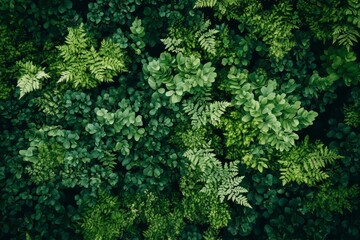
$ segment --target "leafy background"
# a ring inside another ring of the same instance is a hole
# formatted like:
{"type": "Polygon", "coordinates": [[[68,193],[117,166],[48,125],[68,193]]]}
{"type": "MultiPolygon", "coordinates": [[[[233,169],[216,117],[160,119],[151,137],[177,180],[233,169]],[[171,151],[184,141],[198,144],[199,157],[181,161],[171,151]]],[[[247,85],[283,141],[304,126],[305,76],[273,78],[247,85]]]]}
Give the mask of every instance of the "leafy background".
{"type": "Polygon", "coordinates": [[[357,59],[360,19],[360,5],[358,1],[272,0],[159,0],[100,0],[58,1],[0,0],[0,217],[0,239],[356,239],[360,238],[359,180],[360,134],[359,130],[360,112],[360,67],[357,59]]]}

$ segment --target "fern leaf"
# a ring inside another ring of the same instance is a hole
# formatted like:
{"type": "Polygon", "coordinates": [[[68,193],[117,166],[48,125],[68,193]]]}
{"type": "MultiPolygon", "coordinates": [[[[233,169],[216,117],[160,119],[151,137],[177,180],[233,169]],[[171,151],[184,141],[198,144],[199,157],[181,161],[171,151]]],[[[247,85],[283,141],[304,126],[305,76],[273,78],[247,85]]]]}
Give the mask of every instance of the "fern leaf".
{"type": "Polygon", "coordinates": [[[308,144],[308,138],[306,138],[300,146],[294,147],[289,151],[288,155],[283,157],[277,162],[281,164],[280,172],[281,174],[280,179],[282,180],[283,186],[291,182],[296,182],[300,184],[304,183],[310,186],[315,184],[328,178],[329,176],[325,170],[326,166],[334,163],[336,159],[343,158],[335,152],[330,150],[325,146],[318,142],[314,144],[308,144]]]}
{"type": "Polygon", "coordinates": [[[203,34],[198,40],[201,47],[206,51],[213,55],[216,55],[216,50],[215,46],[216,46],[215,38],[213,37],[206,38],[203,34]]]}
{"type": "Polygon", "coordinates": [[[198,181],[204,183],[203,187],[200,191],[204,193],[212,195],[216,194],[221,202],[226,198],[236,203],[247,207],[251,207],[246,197],[242,194],[247,192],[246,188],[241,187],[240,184],[244,177],[242,176],[238,176],[238,163],[237,161],[227,164],[223,167],[220,161],[216,159],[215,155],[210,147],[210,142],[201,147],[204,147],[201,149],[190,149],[185,152],[184,155],[189,161],[188,164],[188,168],[189,172],[196,172],[201,174],[198,178],[198,181]]]}
{"type": "Polygon", "coordinates": [[[66,82],[71,81],[74,79],[74,74],[72,72],[68,71],[63,71],[61,74],[61,76],[58,81],[58,83],[62,82],[66,82]]]}
{"type": "Polygon", "coordinates": [[[58,66],[61,72],[61,76],[58,82],[70,82],[76,88],[82,88],[89,89],[95,87],[100,83],[113,81],[113,77],[125,70],[124,57],[119,44],[111,42],[110,40],[102,40],[100,49],[96,51],[95,47],[89,44],[90,40],[85,31],[82,24],[78,29],[74,29],[70,28],[68,36],[66,38],[66,45],[56,47],[60,50],[60,55],[63,59],[63,63],[58,66]]]}
{"type": "Polygon", "coordinates": [[[219,31],[215,29],[211,29],[206,32],[205,32],[208,28],[210,26],[211,22],[209,20],[204,23],[200,30],[195,33],[195,37],[198,38],[198,41],[201,47],[202,48],[206,51],[213,55],[216,55],[216,46],[215,33],[216,35],[219,31]]]}
{"type": "Polygon", "coordinates": [[[219,124],[220,122],[220,117],[225,113],[227,106],[228,108],[231,104],[229,102],[221,101],[222,102],[218,101],[217,102],[211,103],[208,110],[210,118],[210,122],[215,126],[219,124]]]}
{"type": "Polygon", "coordinates": [[[103,157],[100,160],[101,164],[106,168],[110,170],[114,169],[114,168],[116,164],[116,159],[115,154],[107,152],[103,152],[105,153],[103,157]]]}
{"type": "Polygon", "coordinates": [[[38,67],[36,66],[30,61],[25,63],[19,62],[16,64],[18,65],[20,69],[21,77],[18,79],[17,86],[20,90],[20,97],[18,98],[21,98],[26,94],[35,90],[37,90],[41,88],[41,80],[44,79],[50,78],[50,76],[46,73],[44,72],[45,68],[38,67]]]}
{"type": "Polygon", "coordinates": [[[210,7],[214,7],[217,2],[217,0],[197,0],[195,3],[194,8],[199,8],[210,7]]]}
{"type": "Polygon", "coordinates": [[[182,39],[177,39],[169,37],[168,38],[162,39],[161,40],[165,46],[165,49],[170,52],[179,53],[179,52],[183,52],[186,50],[182,47],[180,47],[180,46],[183,41],[182,39]]]}
{"type": "Polygon", "coordinates": [[[333,43],[335,43],[337,42],[338,44],[346,47],[349,52],[350,50],[350,48],[356,43],[359,41],[356,39],[360,38],[360,34],[357,29],[354,28],[348,25],[344,25],[346,26],[335,26],[333,32],[333,43]]]}
{"type": "Polygon", "coordinates": [[[191,116],[192,123],[191,123],[193,127],[198,128],[202,126],[204,126],[208,123],[210,123],[215,126],[219,124],[221,116],[225,113],[226,109],[230,104],[229,102],[221,101],[217,101],[213,103],[208,103],[201,101],[199,101],[194,104],[193,102],[189,101],[184,101],[183,106],[183,110],[190,116],[191,116]]]}

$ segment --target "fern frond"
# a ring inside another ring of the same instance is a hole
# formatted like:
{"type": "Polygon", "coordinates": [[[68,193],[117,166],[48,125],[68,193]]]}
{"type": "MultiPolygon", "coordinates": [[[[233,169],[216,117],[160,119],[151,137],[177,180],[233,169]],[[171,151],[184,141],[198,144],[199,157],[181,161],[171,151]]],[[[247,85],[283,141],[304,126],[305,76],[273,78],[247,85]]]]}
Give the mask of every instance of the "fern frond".
{"type": "Polygon", "coordinates": [[[61,70],[61,76],[57,83],[66,82],[72,83],[75,88],[83,88],[87,89],[95,87],[100,83],[113,81],[113,77],[125,70],[124,57],[120,45],[109,40],[102,40],[100,49],[96,51],[95,47],[90,45],[90,40],[87,36],[83,24],[77,29],[69,28],[69,33],[66,39],[66,45],[56,47],[60,50],[60,55],[63,59],[63,63],[59,64],[58,68],[61,70]]]}
{"type": "Polygon", "coordinates": [[[208,29],[212,23],[208,20],[201,25],[200,29],[196,32],[195,33],[195,38],[197,38],[201,48],[205,50],[207,52],[213,55],[217,54],[216,53],[216,46],[217,42],[216,41],[215,36],[219,31],[215,29],[208,29]]]}
{"type": "Polygon", "coordinates": [[[87,38],[83,23],[77,28],[68,28],[69,33],[66,37],[66,43],[70,50],[74,53],[81,51],[81,49],[85,49],[88,45],[89,39],[87,38]]]}
{"type": "Polygon", "coordinates": [[[215,159],[215,154],[214,154],[212,149],[208,148],[204,148],[206,149],[190,149],[188,150],[184,153],[184,157],[188,158],[189,162],[189,165],[190,169],[194,170],[198,168],[199,168],[201,172],[205,172],[209,169],[213,169],[212,168],[211,162],[215,159]]]}
{"type": "Polygon", "coordinates": [[[113,170],[116,164],[116,159],[117,159],[115,155],[116,154],[110,153],[106,151],[105,153],[104,151],[104,156],[101,158],[100,159],[101,164],[106,168],[110,170],[113,170]]]}
{"type": "Polygon", "coordinates": [[[179,52],[183,52],[186,50],[182,47],[180,47],[180,46],[183,41],[182,39],[177,39],[169,37],[168,38],[162,39],[160,39],[163,44],[165,45],[165,49],[170,52],[179,53],[179,52]]]}
{"type": "Polygon", "coordinates": [[[208,30],[208,29],[211,25],[211,21],[209,20],[204,21],[203,17],[200,22],[201,24],[195,33],[194,37],[197,38],[198,38],[208,30]]]}
{"type": "Polygon", "coordinates": [[[18,80],[17,85],[20,89],[20,97],[18,98],[21,98],[26,94],[35,90],[37,90],[41,88],[41,80],[50,78],[50,76],[46,73],[44,72],[45,68],[38,67],[36,66],[30,61],[31,62],[24,62],[26,63],[18,62],[17,64],[20,69],[20,72],[21,76],[18,80]]]}
{"type": "Polygon", "coordinates": [[[213,103],[212,102],[209,106],[208,104],[208,110],[211,124],[212,124],[215,126],[219,124],[221,116],[225,113],[227,106],[228,108],[231,104],[229,102],[223,101],[217,101],[213,103]]]}
{"type": "Polygon", "coordinates": [[[188,160],[188,168],[189,172],[196,173],[197,179],[196,181],[203,183],[203,187],[200,191],[206,194],[212,195],[216,194],[221,202],[222,202],[226,199],[247,207],[251,207],[246,198],[243,194],[248,191],[240,185],[244,177],[242,176],[238,176],[238,161],[232,162],[223,166],[219,160],[218,160],[210,147],[210,143],[206,143],[202,149],[190,149],[185,152],[184,155],[188,160]]]}
{"type": "Polygon", "coordinates": [[[285,185],[291,182],[296,182],[300,184],[304,183],[310,186],[312,186],[316,183],[324,180],[328,178],[329,176],[325,170],[326,166],[334,163],[338,159],[343,158],[335,152],[330,150],[325,146],[318,142],[314,144],[309,144],[309,140],[307,136],[301,145],[292,148],[289,152],[287,156],[283,156],[278,162],[281,166],[280,171],[282,183],[285,185]]]}
{"type": "Polygon", "coordinates": [[[202,48],[206,51],[213,55],[216,55],[216,42],[214,37],[207,37],[204,35],[202,35],[198,40],[199,43],[202,48]]]}
{"type": "Polygon", "coordinates": [[[335,43],[337,42],[338,44],[346,47],[349,52],[350,50],[350,48],[356,43],[359,41],[356,39],[360,38],[360,34],[358,30],[353,27],[348,25],[341,26],[337,25],[339,26],[335,26],[333,30],[333,43],[335,43]]]}
{"type": "Polygon", "coordinates": [[[215,126],[219,124],[221,116],[225,113],[227,107],[231,105],[229,102],[221,101],[217,101],[213,103],[208,103],[201,101],[199,101],[194,104],[193,102],[189,101],[184,101],[183,106],[183,110],[190,116],[191,116],[192,123],[191,123],[193,127],[198,128],[202,126],[204,126],[208,123],[210,123],[215,126]]]}
{"type": "Polygon", "coordinates": [[[74,81],[72,80],[76,77],[75,76],[71,71],[63,71],[61,74],[61,76],[58,81],[58,83],[63,82],[67,82],[74,81]]]}
{"type": "Polygon", "coordinates": [[[359,185],[352,185],[351,187],[347,186],[343,186],[336,188],[330,183],[328,182],[321,185],[319,192],[316,193],[315,197],[305,204],[306,208],[308,208],[312,212],[320,208],[324,209],[328,211],[339,212],[337,213],[343,214],[343,210],[347,210],[351,212],[352,208],[351,200],[357,198],[359,194],[359,185]]]}
{"type": "Polygon", "coordinates": [[[236,161],[229,164],[228,164],[223,167],[223,171],[222,182],[221,182],[217,193],[221,201],[223,201],[227,195],[227,199],[232,201],[240,205],[245,206],[251,208],[250,204],[249,204],[247,199],[243,194],[248,192],[248,190],[241,186],[240,185],[243,180],[244,176],[238,176],[238,161],[236,161]]]}
{"type": "Polygon", "coordinates": [[[215,29],[209,29],[208,31],[203,34],[203,36],[207,38],[210,37],[214,36],[215,34],[219,33],[219,30],[215,29]]]}
{"type": "Polygon", "coordinates": [[[217,2],[217,0],[197,0],[195,3],[194,8],[199,8],[210,7],[214,7],[217,2]]]}

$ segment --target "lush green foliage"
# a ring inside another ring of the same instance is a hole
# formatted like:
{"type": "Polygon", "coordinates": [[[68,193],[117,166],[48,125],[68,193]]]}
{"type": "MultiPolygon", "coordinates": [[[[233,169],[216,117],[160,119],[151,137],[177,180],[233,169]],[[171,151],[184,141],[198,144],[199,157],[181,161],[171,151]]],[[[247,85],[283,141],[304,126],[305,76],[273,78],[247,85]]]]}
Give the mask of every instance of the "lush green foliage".
{"type": "Polygon", "coordinates": [[[360,102],[358,44],[360,26],[358,1],[270,0],[123,0],[58,1],[0,0],[0,239],[360,239],[359,179],[360,167],[360,102]]]}
{"type": "Polygon", "coordinates": [[[27,62],[25,63],[19,62],[18,65],[21,76],[18,80],[18,82],[17,86],[19,87],[20,91],[20,98],[24,96],[25,94],[41,88],[41,80],[44,79],[51,78],[48,74],[44,72],[44,69],[37,67],[31,62],[27,62]]]}
{"type": "Polygon", "coordinates": [[[76,90],[78,88],[83,88],[87,89],[95,87],[100,83],[105,82],[111,82],[113,77],[123,70],[124,66],[124,61],[122,58],[122,54],[120,46],[110,41],[103,40],[99,51],[96,51],[94,47],[90,45],[90,39],[87,38],[83,25],[82,25],[77,29],[69,29],[69,33],[66,39],[66,45],[58,46],[63,62],[58,65],[61,76],[57,82],[70,82],[76,90]]]}
{"type": "Polygon", "coordinates": [[[321,169],[325,168],[328,165],[334,163],[336,159],[342,158],[341,157],[321,144],[316,142],[314,146],[308,143],[309,139],[305,138],[304,142],[299,146],[291,149],[286,156],[281,156],[279,161],[281,177],[280,178],[282,181],[283,185],[287,184],[292,181],[296,182],[300,184],[304,183],[310,186],[316,185],[316,182],[329,178],[329,174],[328,174],[321,169]]]}

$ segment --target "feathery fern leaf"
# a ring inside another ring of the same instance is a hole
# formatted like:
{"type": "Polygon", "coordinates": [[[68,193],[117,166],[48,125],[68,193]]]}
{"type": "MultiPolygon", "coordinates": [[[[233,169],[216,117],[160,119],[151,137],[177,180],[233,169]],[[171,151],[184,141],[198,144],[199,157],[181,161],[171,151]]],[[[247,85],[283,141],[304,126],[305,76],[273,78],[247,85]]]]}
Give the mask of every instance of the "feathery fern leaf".
{"type": "Polygon", "coordinates": [[[208,103],[201,101],[199,101],[194,104],[193,102],[189,101],[184,101],[183,106],[183,110],[190,116],[191,116],[192,123],[191,123],[194,128],[198,128],[202,126],[205,126],[209,121],[212,125],[217,126],[220,122],[220,118],[224,113],[225,112],[227,107],[230,106],[230,102],[221,101],[217,101],[213,103],[208,103]]]}
{"type": "Polygon", "coordinates": [[[181,52],[187,54],[191,53],[192,54],[198,54],[198,48],[211,55],[216,55],[216,50],[220,42],[216,39],[216,35],[220,31],[216,29],[208,29],[211,25],[210,19],[205,21],[203,18],[198,22],[200,23],[188,28],[181,28],[179,29],[177,25],[172,27],[170,27],[168,37],[164,39],[161,39],[165,46],[166,50],[177,53],[181,52]]]}
{"type": "Polygon", "coordinates": [[[210,54],[215,55],[216,53],[216,44],[215,33],[216,35],[219,31],[215,29],[208,29],[212,23],[208,20],[204,22],[203,23],[200,28],[196,33],[195,31],[195,38],[198,39],[198,43],[200,44],[200,47],[210,54]]]}
{"type": "Polygon", "coordinates": [[[351,26],[347,25],[341,26],[338,25],[334,27],[333,32],[333,43],[335,43],[337,42],[338,44],[346,47],[349,52],[351,48],[354,44],[355,43],[359,42],[358,41],[357,39],[360,38],[360,34],[358,31],[358,30],[351,26]]]}
{"type": "Polygon", "coordinates": [[[300,184],[304,183],[310,186],[312,186],[316,183],[328,178],[329,176],[324,169],[327,166],[334,163],[338,159],[343,158],[335,152],[330,150],[325,146],[317,141],[315,144],[310,144],[307,136],[301,145],[292,148],[286,156],[285,155],[278,161],[281,166],[280,170],[282,183],[285,185],[291,182],[296,182],[300,184]]]}
{"type": "Polygon", "coordinates": [[[204,34],[199,37],[198,41],[200,45],[203,49],[211,54],[215,55],[216,53],[216,41],[214,35],[210,34],[212,33],[214,34],[218,32],[217,30],[211,29],[214,31],[209,30],[208,34],[204,34]]]}
{"type": "Polygon", "coordinates": [[[76,29],[70,28],[68,36],[66,38],[66,44],[57,47],[64,62],[58,65],[61,72],[61,76],[58,81],[58,83],[63,82],[70,82],[76,88],[83,88],[88,89],[96,87],[100,83],[113,81],[112,77],[125,70],[124,58],[119,44],[114,43],[108,40],[103,40],[100,48],[98,51],[90,44],[90,40],[86,35],[83,25],[76,29]]]}
{"type": "Polygon", "coordinates": [[[31,62],[24,62],[26,63],[18,62],[17,64],[20,69],[20,72],[21,76],[18,80],[17,87],[19,87],[20,91],[20,98],[21,98],[26,94],[35,90],[37,90],[41,88],[41,80],[44,79],[50,78],[50,76],[46,73],[44,72],[45,68],[38,67],[36,66],[30,61],[31,62]]]}
{"type": "Polygon", "coordinates": [[[190,149],[185,152],[184,155],[188,160],[188,171],[194,173],[199,177],[196,181],[203,183],[203,187],[200,192],[211,195],[216,194],[221,202],[223,202],[225,198],[243,206],[251,207],[243,193],[247,193],[247,190],[239,185],[243,181],[243,177],[238,176],[238,161],[231,162],[223,167],[220,161],[218,160],[210,147],[210,142],[203,145],[201,149],[190,149]]]}
{"type": "Polygon", "coordinates": [[[168,38],[162,39],[161,40],[165,46],[165,49],[170,52],[178,53],[180,52],[184,52],[184,48],[180,46],[183,40],[181,39],[176,39],[169,37],[168,38]]]}
{"type": "Polygon", "coordinates": [[[356,184],[351,186],[342,186],[335,188],[330,182],[326,182],[320,186],[319,190],[312,199],[308,199],[311,200],[305,204],[306,208],[313,212],[319,208],[324,209],[328,211],[338,212],[342,215],[344,210],[352,211],[353,205],[350,200],[358,198],[359,192],[359,186],[356,184]]]}
{"type": "Polygon", "coordinates": [[[195,3],[194,8],[199,8],[210,7],[214,7],[217,2],[217,0],[197,0],[195,3]]]}
{"type": "Polygon", "coordinates": [[[236,176],[238,175],[238,171],[237,166],[239,162],[235,161],[225,165],[224,168],[224,179],[220,186],[219,185],[218,194],[218,195],[222,203],[227,195],[227,200],[230,200],[240,205],[245,206],[251,208],[250,204],[249,204],[247,199],[243,194],[248,192],[248,190],[243,187],[240,186],[241,183],[244,177],[245,176],[236,176]]]}

